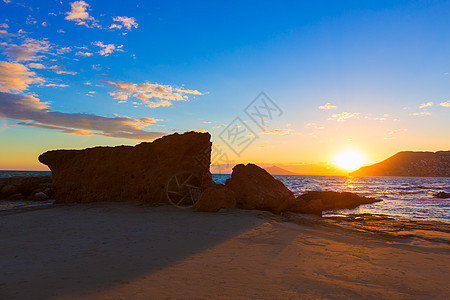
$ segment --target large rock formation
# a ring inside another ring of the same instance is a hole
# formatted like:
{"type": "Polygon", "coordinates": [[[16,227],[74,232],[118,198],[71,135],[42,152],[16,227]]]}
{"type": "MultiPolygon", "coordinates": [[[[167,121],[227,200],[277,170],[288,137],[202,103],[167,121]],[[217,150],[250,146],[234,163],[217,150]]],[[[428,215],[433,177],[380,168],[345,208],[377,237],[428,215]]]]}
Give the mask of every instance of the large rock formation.
{"type": "Polygon", "coordinates": [[[15,200],[45,200],[49,197],[53,196],[51,188],[52,182],[51,176],[15,176],[17,177],[0,178],[0,199],[15,200]]]}
{"type": "Polygon", "coordinates": [[[247,209],[254,209],[270,211],[275,213],[279,213],[286,210],[296,202],[295,196],[293,194],[284,184],[274,178],[265,170],[253,164],[246,164],[248,165],[239,164],[234,167],[231,177],[226,182],[226,187],[230,188],[236,195],[237,207],[247,209]]]}
{"type": "Polygon", "coordinates": [[[209,178],[204,174],[209,172],[211,148],[210,133],[204,133],[188,132],[181,135],[177,133],[163,137],[152,142],[144,142],[136,146],[98,147],[81,150],[57,150],[47,152],[39,156],[39,161],[48,166],[52,170],[53,189],[57,203],[68,202],[123,201],[158,202],[168,202],[166,186],[171,185],[181,189],[183,182],[177,182],[176,178],[189,178],[189,185],[200,187],[202,183],[202,178],[209,178]]]}
{"type": "Polygon", "coordinates": [[[352,176],[403,176],[426,177],[450,177],[450,151],[428,152],[420,152],[404,151],[398,153],[383,161],[372,165],[363,167],[351,173],[352,176]]]}

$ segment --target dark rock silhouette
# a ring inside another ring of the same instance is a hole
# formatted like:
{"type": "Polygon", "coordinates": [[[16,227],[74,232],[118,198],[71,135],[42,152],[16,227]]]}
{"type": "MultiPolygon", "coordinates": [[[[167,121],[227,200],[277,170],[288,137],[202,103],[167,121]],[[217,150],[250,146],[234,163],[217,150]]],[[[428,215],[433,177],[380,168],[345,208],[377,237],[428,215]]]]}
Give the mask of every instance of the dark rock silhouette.
{"type": "Polygon", "coordinates": [[[98,147],[81,150],[56,150],[47,152],[39,156],[39,161],[51,168],[56,203],[71,202],[126,201],[152,202],[156,203],[167,202],[166,185],[176,174],[187,173],[192,175],[192,182],[200,187],[205,174],[209,174],[211,146],[209,133],[188,132],[183,134],[177,133],[163,137],[152,142],[144,142],[135,146],[98,147]]]}
{"type": "Polygon", "coordinates": [[[444,192],[445,191],[441,191],[433,195],[435,198],[439,198],[443,199],[450,198],[450,193],[444,192]]]}
{"type": "Polygon", "coordinates": [[[352,209],[357,207],[363,204],[369,204],[381,201],[381,200],[373,198],[368,197],[360,196],[354,193],[348,192],[320,191],[312,191],[302,194],[296,198],[301,200],[306,201],[307,205],[303,207],[297,207],[294,212],[308,213],[321,214],[321,212],[330,210],[347,209],[352,209]]]}
{"type": "Polygon", "coordinates": [[[239,164],[234,167],[230,178],[226,180],[226,187],[227,187],[235,192],[236,196],[237,207],[247,209],[254,209],[270,211],[274,213],[279,213],[286,210],[296,202],[295,196],[293,194],[284,184],[274,178],[265,170],[254,164],[246,164],[248,165],[239,164]]]}
{"type": "Polygon", "coordinates": [[[196,203],[194,207],[194,211],[205,212],[216,212],[223,208],[234,208],[236,205],[236,196],[234,192],[230,189],[220,184],[215,184],[217,185],[210,186],[203,191],[199,199],[196,203]]]}
{"type": "Polygon", "coordinates": [[[15,176],[17,177],[4,178],[0,178],[0,199],[15,200],[46,200],[44,199],[53,196],[51,188],[52,184],[52,180],[51,176],[15,176]],[[37,198],[34,195],[39,194],[37,198]]]}
{"type": "Polygon", "coordinates": [[[450,177],[450,151],[428,152],[420,152],[404,151],[398,153],[383,161],[372,165],[363,167],[351,173],[352,176],[402,176],[425,177],[450,177]]]}

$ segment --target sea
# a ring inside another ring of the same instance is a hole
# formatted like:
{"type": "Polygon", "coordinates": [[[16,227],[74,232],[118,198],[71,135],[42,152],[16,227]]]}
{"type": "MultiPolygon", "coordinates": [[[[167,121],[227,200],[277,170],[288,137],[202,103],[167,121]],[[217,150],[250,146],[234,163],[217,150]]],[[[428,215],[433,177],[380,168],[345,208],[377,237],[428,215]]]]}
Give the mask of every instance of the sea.
{"type": "MultiPolygon", "coordinates": [[[[358,195],[371,197],[383,200],[384,201],[366,205],[362,205],[355,209],[349,209],[325,212],[323,217],[340,216],[346,216],[362,214],[384,215],[388,217],[405,219],[435,221],[450,223],[450,198],[446,199],[435,198],[433,195],[441,191],[450,193],[450,177],[356,177],[332,176],[287,175],[275,175],[274,177],[282,182],[296,195],[309,191],[344,191],[357,193],[358,195]]],[[[22,208],[37,207],[44,207],[52,204],[52,201],[37,202],[31,201],[2,201],[0,203],[0,211],[22,208]]],[[[51,175],[50,171],[0,171],[0,177],[25,176],[34,176],[51,175]]],[[[226,179],[230,178],[230,174],[213,174],[213,178],[216,183],[225,183],[226,179]]]]}

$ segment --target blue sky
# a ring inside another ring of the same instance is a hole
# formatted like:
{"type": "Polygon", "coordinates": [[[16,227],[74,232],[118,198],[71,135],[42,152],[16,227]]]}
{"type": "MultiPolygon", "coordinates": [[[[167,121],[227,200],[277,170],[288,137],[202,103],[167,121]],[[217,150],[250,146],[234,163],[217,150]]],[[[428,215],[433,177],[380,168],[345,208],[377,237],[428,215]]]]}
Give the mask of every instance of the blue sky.
{"type": "Polygon", "coordinates": [[[0,3],[1,72],[0,77],[0,169],[40,168],[36,158],[39,153],[53,148],[81,148],[99,145],[133,144],[177,131],[204,130],[211,132],[215,144],[225,150],[227,146],[219,135],[237,115],[250,122],[243,110],[262,90],[283,110],[282,116],[267,121],[267,127],[257,132],[258,138],[245,152],[232,158],[235,162],[299,163],[332,162],[334,155],[342,149],[354,149],[364,153],[368,161],[377,161],[402,150],[447,150],[449,145],[450,67],[450,1],[325,1],[312,2],[292,1],[231,1],[222,3],[199,1],[26,1],[4,0],[0,3]]]}

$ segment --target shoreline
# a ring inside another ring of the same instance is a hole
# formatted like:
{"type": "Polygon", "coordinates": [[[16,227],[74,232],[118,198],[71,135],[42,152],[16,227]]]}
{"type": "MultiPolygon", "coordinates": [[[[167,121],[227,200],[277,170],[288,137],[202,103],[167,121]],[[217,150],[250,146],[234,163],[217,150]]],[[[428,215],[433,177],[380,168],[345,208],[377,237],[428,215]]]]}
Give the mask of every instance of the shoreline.
{"type": "Polygon", "coordinates": [[[165,205],[157,206],[134,203],[91,203],[87,204],[66,204],[0,216],[1,257],[0,298],[27,298],[32,297],[52,299],[142,298],[206,298],[214,296],[221,298],[255,297],[260,298],[365,298],[369,299],[384,298],[397,299],[444,298],[450,296],[448,266],[450,262],[449,224],[432,222],[410,223],[371,217],[349,221],[292,214],[275,215],[268,212],[231,209],[213,213],[200,213],[165,205]],[[381,223],[387,224],[378,232],[370,231],[381,223]]]}
{"type": "MultiPolygon", "coordinates": [[[[362,218],[371,218],[387,220],[391,220],[397,222],[416,223],[427,224],[431,227],[434,224],[441,224],[450,226],[450,220],[449,222],[433,219],[423,219],[413,218],[409,219],[405,217],[396,216],[392,216],[384,214],[370,213],[360,213],[340,214],[335,212],[341,210],[333,210],[329,211],[324,211],[322,216],[319,218],[333,220],[352,220],[362,218]]],[[[26,212],[35,210],[51,208],[59,206],[67,206],[99,203],[100,204],[113,204],[122,203],[135,204],[141,206],[157,207],[160,206],[173,206],[169,203],[160,203],[138,202],[103,202],[81,203],[62,203],[54,204],[55,199],[51,199],[43,201],[33,201],[1,200],[0,198],[0,202],[5,201],[12,203],[23,202],[32,202],[37,205],[27,206],[20,206],[12,208],[0,209],[0,216],[5,215],[26,212]]],[[[308,216],[308,214],[302,214],[308,216]]],[[[285,221],[289,222],[291,221],[287,220],[285,221]]]]}

